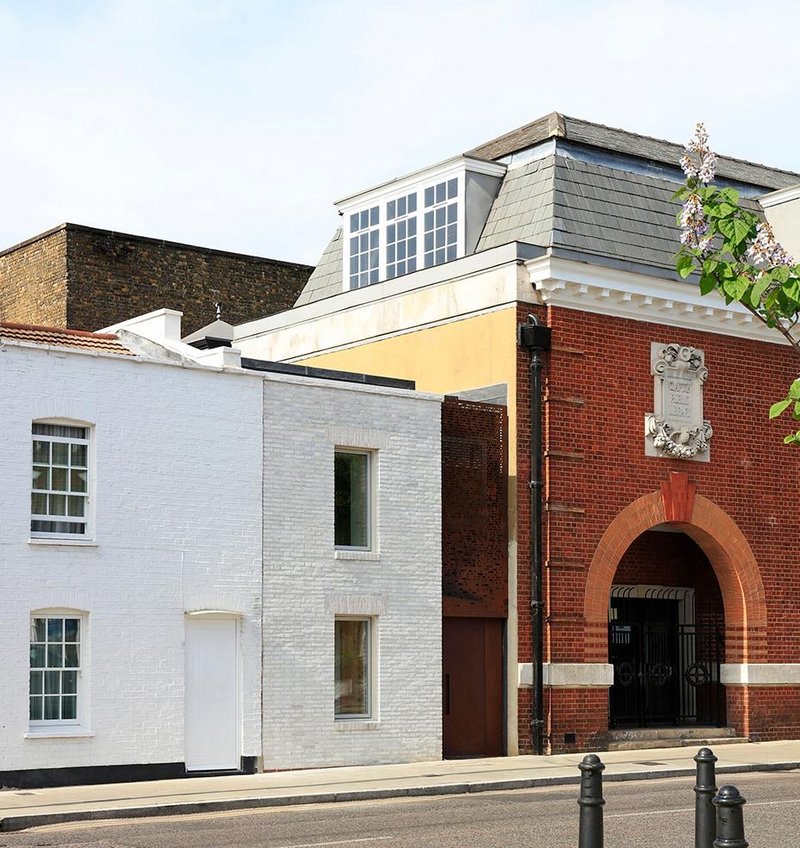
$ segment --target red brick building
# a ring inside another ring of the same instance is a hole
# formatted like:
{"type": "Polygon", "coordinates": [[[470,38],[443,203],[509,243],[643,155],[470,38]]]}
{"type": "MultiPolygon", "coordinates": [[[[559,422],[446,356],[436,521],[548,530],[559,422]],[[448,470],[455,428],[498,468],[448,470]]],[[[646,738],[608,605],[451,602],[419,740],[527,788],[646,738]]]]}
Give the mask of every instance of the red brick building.
{"type": "MultiPolygon", "coordinates": [[[[234,343],[248,355],[415,379],[419,388],[502,404],[508,411],[507,522],[476,522],[475,548],[485,577],[481,603],[457,606],[445,598],[445,611],[476,619],[445,651],[445,713],[459,710],[485,748],[459,747],[445,726],[445,753],[494,753],[488,719],[466,715],[477,691],[502,694],[503,751],[598,749],[639,737],[707,738],[719,734],[760,740],[800,736],[800,518],[794,505],[800,454],[782,443],[785,424],[769,421],[766,412],[800,370],[795,352],[739,305],[700,295],[694,280],[681,280],[673,270],[678,241],[673,194],[682,181],[678,145],[553,114],[450,160],[339,201],[342,222],[292,312],[236,327],[234,343]],[[508,603],[495,639],[487,610],[508,585],[508,603]],[[458,699],[452,689],[455,673],[467,676],[458,699]],[[475,650],[478,627],[486,634],[483,653],[475,650]],[[448,654],[469,661],[448,669],[448,654]]],[[[755,206],[759,196],[800,182],[800,175],[721,156],[717,178],[755,206]]]]}

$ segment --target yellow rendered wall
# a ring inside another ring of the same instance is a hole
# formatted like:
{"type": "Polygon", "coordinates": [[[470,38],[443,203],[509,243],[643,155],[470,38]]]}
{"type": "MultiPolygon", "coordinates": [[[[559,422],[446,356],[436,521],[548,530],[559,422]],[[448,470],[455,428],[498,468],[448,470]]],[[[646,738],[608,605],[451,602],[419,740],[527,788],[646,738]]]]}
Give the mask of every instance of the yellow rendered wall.
{"type": "Polygon", "coordinates": [[[325,354],[304,358],[300,364],[413,380],[419,390],[445,394],[501,383],[508,384],[509,446],[509,462],[511,475],[515,473],[516,419],[516,309],[513,307],[472,317],[325,354]]]}

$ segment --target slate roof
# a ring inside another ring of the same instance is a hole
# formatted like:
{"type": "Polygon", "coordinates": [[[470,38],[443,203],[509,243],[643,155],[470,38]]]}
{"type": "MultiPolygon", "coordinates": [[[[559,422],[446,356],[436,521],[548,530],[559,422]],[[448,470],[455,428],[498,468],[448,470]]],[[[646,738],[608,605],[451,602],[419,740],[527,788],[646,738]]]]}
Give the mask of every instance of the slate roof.
{"type": "Polygon", "coordinates": [[[0,322],[0,341],[8,340],[48,346],[72,348],[87,351],[133,356],[135,354],[122,344],[116,335],[59,328],[0,322]]]}
{"type": "Polygon", "coordinates": [[[338,294],[342,291],[342,228],[339,227],[324,252],[319,262],[297,300],[294,306],[299,306],[338,294]]]}
{"type": "MultiPolygon", "coordinates": [[[[674,272],[674,255],[679,245],[675,217],[681,206],[670,198],[683,179],[677,163],[684,151],[683,146],[553,113],[467,152],[467,156],[486,159],[504,159],[510,164],[476,247],[476,252],[515,242],[569,250],[617,261],[674,272]],[[554,138],[550,148],[514,156],[554,138]],[[532,154],[542,157],[523,161],[532,154]]],[[[751,197],[800,182],[800,174],[720,156],[717,171],[722,182],[733,183],[751,197]]],[[[339,229],[297,301],[298,306],[338,294],[342,291],[342,241],[339,229]]],[[[742,200],[757,209],[753,201],[742,200]]]]}

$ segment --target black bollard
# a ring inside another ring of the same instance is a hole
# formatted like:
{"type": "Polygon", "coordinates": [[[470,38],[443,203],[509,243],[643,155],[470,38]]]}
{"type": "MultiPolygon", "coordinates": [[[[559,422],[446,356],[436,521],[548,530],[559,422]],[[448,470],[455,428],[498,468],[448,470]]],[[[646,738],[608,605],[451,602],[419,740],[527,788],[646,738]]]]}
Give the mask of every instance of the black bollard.
{"type": "Polygon", "coordinates": [[[741,796],[737,788],[731,785],[722,786],[712,802],[717,807],[717,817],[716,838],[713,843],[713,848],[748,848],[749,844],[744,837],[743,812],[742,808],[746,800],[741,796]]]}
{"type": "Polygon", "coordinates": [[[716,815],[712,801],[717,791],[715,780],[715,764],[718,759],[709,748],[705,747],[700,749],[693,759],[696,763],[696,784],[694,788],[696,795],[695,828],[695,848],[713,848],[713,843],[716,833],[716,815]]]}
{"type": "Polygon", "coordinates": [[[580,795],[578,801],[580,808],[579,831],[579,839],[578,848],[603,848],[603,812],[602,808],[605,802],[602,796],[602,772],[605,767],[598,756],[593,753],[585,756],[579,766],[581,773],[580,795]]]}

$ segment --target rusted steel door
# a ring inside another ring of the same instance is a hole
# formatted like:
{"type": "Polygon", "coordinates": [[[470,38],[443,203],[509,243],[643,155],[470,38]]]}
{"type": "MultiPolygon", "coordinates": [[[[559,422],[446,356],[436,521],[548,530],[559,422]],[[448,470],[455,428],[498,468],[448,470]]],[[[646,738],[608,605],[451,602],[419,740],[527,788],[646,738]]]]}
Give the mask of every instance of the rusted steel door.
{"type": "Polygon", "coordinates": [[[502,756],[503,752],[503,619],[493,618],[446,617],[443,622],[443,752],[446,757],[502,756]]]}

